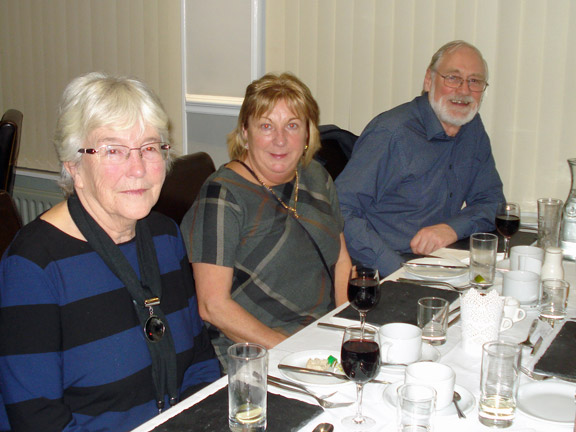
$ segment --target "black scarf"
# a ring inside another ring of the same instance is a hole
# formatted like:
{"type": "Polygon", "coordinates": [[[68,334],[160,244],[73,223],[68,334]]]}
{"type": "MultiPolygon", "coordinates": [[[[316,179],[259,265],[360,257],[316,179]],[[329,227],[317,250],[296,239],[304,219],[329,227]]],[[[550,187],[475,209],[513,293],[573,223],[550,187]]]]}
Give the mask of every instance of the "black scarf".
{"type": "MultiPolygon", "coordinates": [[[[84,208],[77,195],[73,194],[68,199],[68,208],[73,220],[90,245],[98,254],[114,274],[122,281],[132,297],[135,310],[143,330],[146,322],[151,314],[151,309],[145,305],[145,300],[155,297],[161,300],[162,290],[160,272],[152,236],[146,218],[136,222],[136,242],[138,261],[142,282],[138,278],[136,273],[120,249],[84,208]]],[[[144,335],[152,360],[152,375],[155,391],[156,402],[160,412],[164,406],[164,395],[168,393],[171,406],[178,402],[177,370],[176,355],[174,342],[165,316],[159,304],[152,307],[155,315],[165,324],[165,331],[163,337],[157,342],[150,342],[144,335]]]]}

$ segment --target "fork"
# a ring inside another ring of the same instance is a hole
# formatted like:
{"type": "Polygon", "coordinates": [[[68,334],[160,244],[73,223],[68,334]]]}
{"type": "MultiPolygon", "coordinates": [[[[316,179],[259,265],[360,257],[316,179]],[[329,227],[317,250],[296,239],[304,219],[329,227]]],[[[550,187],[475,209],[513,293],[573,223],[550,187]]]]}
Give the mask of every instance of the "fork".
{"type": "Polygon", "coordinates": [[[530,378],[536,381],[541,381],[551,379],[555,379],[572,383],[576,383],[576,379],[566,377],[550,375],[546,375],[535,372],[530,370],[523,366],[520,367],[521,371],[530,378]]]}
{"type": "Polygon", "coordinates": [[[468,284],[461,286],[455,286],[447,282],[441,281],[435,281],[423,280],[404,278],[398,278],[397,281],[400,282],[410,283],[418,285],[429,286],[442,286],[450,289],[456,291],[461,291],[466,290],[472,288],[472,284],[468,284]]]}
{"type": "MultiPolygon", "coordinates": [[[[315,394],[305,387],[299,384],[279,378],[268,375],[268,383],[280,388],[291,391],[307,395],[312,397],[318,402],[320,406],[327,409],[344,407],[352,405],[355,402],[334,402],[328,401],[321,397],[315,394]]],[[[332,395],[326,396],[328,397],[332,395]]]]}

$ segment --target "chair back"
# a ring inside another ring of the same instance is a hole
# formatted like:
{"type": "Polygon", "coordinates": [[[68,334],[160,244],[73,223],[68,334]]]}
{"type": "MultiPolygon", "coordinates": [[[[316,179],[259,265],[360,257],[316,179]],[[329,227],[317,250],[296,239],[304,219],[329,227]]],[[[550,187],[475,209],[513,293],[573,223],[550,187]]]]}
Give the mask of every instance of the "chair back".
{"type": "Polygon", "coordinates": [[[10,244],[18,231],[22,226],[20,215],[10,194],[3,190],[0,190],[0,221],[2,221],[0,224],[0,258],[10,244]]]}
{"type": "Polygon", "coordinates": [[[181,156],[174,161],[171,169],[166,178],[161,191],[159,199],[153,209],[170,217],[180,224],[185,214],[191,206],[206,179],[215,171],[215,166],[213,161],[207,153],[201,152],[181,156]]]}
{"type": "Polygon", "coordinates": [[[330,125],[320,125],[319,127],[321,146],[320,150],[316,153],[315,157],[325,168],[334,180],[345,167],[352,153],[353,148],[358,136],[349,131],[342,129],[337,126],[329,124],[330,125]]]}
{"type": "Polygon", "coordinates": [[[7,191],[11,195],[13,191],[14,181],[15,176],[14,171],[19,151],[20,139],[23,118],[23,114],[19,111],[15,109],[9,109],[4,114],[0,122],[0,189],[7,191]]]}

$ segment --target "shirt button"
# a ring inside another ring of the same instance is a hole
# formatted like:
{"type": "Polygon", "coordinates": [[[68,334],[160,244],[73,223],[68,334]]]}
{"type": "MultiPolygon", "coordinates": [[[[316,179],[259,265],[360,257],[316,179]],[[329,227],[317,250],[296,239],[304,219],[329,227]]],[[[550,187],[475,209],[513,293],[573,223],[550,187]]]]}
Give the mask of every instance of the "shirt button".
{"type": "Polygon", "coordinates": [[[453,197],[453,193],[450,193],[449,196],[451,199],[453,197]]]}
{"type": "Polygon", "coordinates": [[[450,171],[451,169],[452,171],[453,166],[451,163],[449,166],[450,171]]]}

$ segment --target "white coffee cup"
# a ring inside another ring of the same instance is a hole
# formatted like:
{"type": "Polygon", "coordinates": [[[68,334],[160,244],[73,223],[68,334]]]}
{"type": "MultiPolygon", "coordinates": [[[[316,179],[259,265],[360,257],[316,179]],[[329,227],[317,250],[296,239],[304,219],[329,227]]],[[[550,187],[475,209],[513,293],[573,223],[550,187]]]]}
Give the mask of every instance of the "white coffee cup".
{"type": "Polygon", "coordinates": [[[513,246],[510,251],[510,270],[521,270],[530,271],[539,274],[541,273],[542,264],[544,259],[544,250],[534,246],[513,246]]]}
{"type": "Polygon", "coordinates": [[[381,356],[382,362],[391,363],[397,363],[408,364],[420,360],[422,349],[422,330],[417,326],[405,323],[390,323],[382,326],[379,331],[381,356]]]}
{"type": "Polygon", "coordinates": [[[540,296],[540,282],[538,274],[529,271],[519,270],[513,270],[505,273],[503,278],[502,293],[504,296],[508,296],[516,298],[520,304],[530,304],[539,300],[540,296]]]}
{"type": "Polygon", "coordinates": [[[518,299],[509,296],[505,298],[505,301],[503,311],[503,316],[507,318],[512,320],[514,323],[523,320],[526,316],[526,311],[520,307],[520,303],[518,299]]]}
{"type": "Polygon", "coordinates": [[[450,366],[444,364],[432,362],[417,362],[406,367],[405,376],[405,384],[416,383],[430,385],[435,389],[437,394],[436,406],[439,411],[452,403],[455,383],[455,374],[453,370],[450,366]]]}

